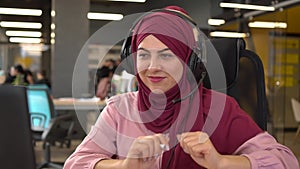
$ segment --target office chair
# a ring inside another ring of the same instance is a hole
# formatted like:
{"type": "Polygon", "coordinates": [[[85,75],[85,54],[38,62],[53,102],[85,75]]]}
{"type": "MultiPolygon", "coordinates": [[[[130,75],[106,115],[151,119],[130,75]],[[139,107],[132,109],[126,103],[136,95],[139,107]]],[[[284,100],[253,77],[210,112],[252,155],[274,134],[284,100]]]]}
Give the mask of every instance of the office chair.
{"type": "Polygon", "coordinates": [[[33,131],[41,131],[48,126],[51,119],[51,118],[56,116],[56,114],[53,103],[48,91],[46,89],[36,88],[31,88],[27,87],[27,92],[29,109],[31,116],[31,122],[33,131]]]}
{"type": "MultiPolygon", "coordinates": [[[[62,115],[52,118],[48,126],[43,132],[41,139],[42,140],[44,145],[45,145],[44,150],[44,155],[45,161],[37,167],[40,169],[43,168],[50,168],[48,167],[60,169],[63,167],[63,164],[55,163],[50,161],[51,153],[50,155],[51,149],[50,151],[51,144],[55,141],[59,141],[64,142],[71,139],[75,121],[74,120],[74,116],[70,114],[64,114],[66,115],[62,115]]],[[[70,142],[69,142],[65,144],[70,144],[70,142]]]]}
{"type": "Polygon", "coordinates": [[[295,142],[300,133],[300,102],[294,98],[291,98],[292,109],[293,111],[294,117],[296,121],[298,124],[297,132],[296,133],[294,141],[295,139],[295,142]]]}
{"type": "MultiPolygon", "coordinates": [[[[218,86],[218,83],[213,85],[217,86],[213,89],[215,90],[226,93],[236,99],[242,109],[244,110],[251,116],[261,129],[267,130],[267,114],[268,116],[267,102],[265,88],[264,72],[262,63],[258,55],[251,51],[246,49],[245,40],[238,38],[221,38],[219,39],[211,39],[207,42],[212,44],[218,54],[223,66],[225,74],[226,80],[226,90],[222,86],[218,86]]],[[[215,56],[209,56],[216,53],[208,51],[207,65],[214,70],[220,70],[216,67],[218,66],[214,61],[215,56]]],[[[207,88],[211,88],[209,73],[204,80],[204,86],[207,88]]]]}
{"type": "Polygon", "coordinates": [[[54,145],[58,142],[62,148],[64,144],[69,148],[71,144],[71,134],[74,124],[73,125],[74,119],[71,124],[66,126],[68,129],[58,128],[58,126],[65,125],[67,124],[61,124],[63,121],[59,119],[65,119],[65,117],[58,116],[55,111],[53,102],[51,98],[47,89],[27,87],[27,94],[28,104],[31,120],[31,126],[34,145],[37,141],[41,141],[43,143],[44,155],[45,162],[44,162],[37,168],[51,167],[58,168],[62,168],[62,165],[57,164],[50,161],[50,145],[54,145]],[[65,132],[69,130],[70,132],[65,132]],[[51,133],[48,132],[51,131],[51,133]]]}
{"type": "Polygon", "coordinates": [[[0,116],[1,114],[0,123],[0,131],[1,135],[0,144],[0,162],[1,168],[6,169],[10,168],[13,169],[21,168],[28,169],[35,169],[36,167],[35,155],[33,146],[32,142],[32,138],[30,126],[30,121],[28,108],[26,88],[25,87],[8,85],[0,85],[0,116]]]}

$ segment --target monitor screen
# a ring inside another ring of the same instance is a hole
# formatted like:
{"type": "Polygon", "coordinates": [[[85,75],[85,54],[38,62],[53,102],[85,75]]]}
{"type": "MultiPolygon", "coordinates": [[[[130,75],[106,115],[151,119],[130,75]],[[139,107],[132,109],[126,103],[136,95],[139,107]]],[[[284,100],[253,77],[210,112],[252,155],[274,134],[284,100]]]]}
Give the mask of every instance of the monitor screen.
{"type": "MultiPolygon", "coordinates": [[[[29,108],[29,112],[32,113],[41,113],[45,115],[46,117],[46,119],[43,127],[46,128],[48,125],[50,121],[51,117],[51,111],[48,99],[47,91],[45,90],[39,90],[27,89],[28,102],[29,108]]],[[[36,119],[36,118],[31,122],[32,127],[38,126],[40,122],[40,119],[36,119]]]]}

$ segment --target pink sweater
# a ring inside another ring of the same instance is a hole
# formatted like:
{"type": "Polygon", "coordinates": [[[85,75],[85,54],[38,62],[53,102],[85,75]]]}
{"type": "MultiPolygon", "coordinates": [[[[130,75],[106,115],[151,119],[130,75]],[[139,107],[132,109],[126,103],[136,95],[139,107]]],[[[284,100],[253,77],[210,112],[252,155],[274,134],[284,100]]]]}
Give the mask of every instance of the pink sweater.
{"type": "MultiPolygon", "coordinates": [[[[110,159],[112,155],[117,154],[119,159],[124,159],[128,152],[131,144],[136,137],[155,134],[148,130],[147,130],[143,124],[139,122],[139,117],[136,112],[136,93],[127,93],[129,94],[114,97],[108,101],[106,108],[102,111],[100,116],[88,135],[69,158],[65,161],[64,169],[93,169],[95,165],[99,160],[106,159],[110,159]],[[117,99],[118,105],[113,104],[117,99]]],[[[276,142],[276,141],[271,135],[266,132],[264,132],[250,139],[240,146],[232,155],[243,155],[249,158],[251,163],[252,169],[299,169],[299,165],[297,160],[291,151],[286,147],[276,142]]],[[[162,155],[157,160],[156,164],[153,168],[158,169],[160,165],[162,155]]]]}

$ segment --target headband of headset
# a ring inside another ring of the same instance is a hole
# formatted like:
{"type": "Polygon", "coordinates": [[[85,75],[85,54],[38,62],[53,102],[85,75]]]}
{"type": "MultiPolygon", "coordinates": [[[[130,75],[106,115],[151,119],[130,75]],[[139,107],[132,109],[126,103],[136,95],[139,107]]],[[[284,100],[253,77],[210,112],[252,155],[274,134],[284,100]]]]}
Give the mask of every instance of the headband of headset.
{"type": "Polygon", "coordinates": [[[193,28],[194,37],[196,42],[196,46],[192,51],[192,53],[189,58],[188,65],[188,66],[193,73],[198,66],[196,66],[200,64],[206,63],[206,50],[204,37],[202,37],[202,34],[197,26],[196,22],[190,17],[184,13],[181,12],[176,10],[166,9],[156,9],[149,12],[147,12],[141,16],[136,20],[135,21],[130,29],[130,30],[127,37],[124,41],[121,50],[121,60],[126,63],[123,66],[128,73],[134,74],[134,65],[133,58],[128,56],[130,56],[132,52],[131,46],[133,31],[137,24],[146,16],[153,13],[158,12],[162,12],[174,14],[174,15],[179,17],[184,20],[192,26],[193,28]]]}

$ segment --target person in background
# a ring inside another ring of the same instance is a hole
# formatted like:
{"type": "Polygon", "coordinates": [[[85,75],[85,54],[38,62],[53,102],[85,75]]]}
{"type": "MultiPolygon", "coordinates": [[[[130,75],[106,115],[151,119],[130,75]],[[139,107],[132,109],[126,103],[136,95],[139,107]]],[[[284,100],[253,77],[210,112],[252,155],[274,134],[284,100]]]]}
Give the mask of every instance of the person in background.
{"type": "MultiPolygon", "coordinates": [[[[230,96],[205,88],[202,83],[191,80],[193,76],[190,72],[190,60],[193,55],[193,50],[197,43],[195,28],[184,18],[189,16],[185,10],[176,6],[169,6],[161,10],[155,11],[140,18],[132,29],[132,37],[130,49],[132,54],[125,57],[133,57],[134,63],[133,69],[136,74],[139,87],[138,92],[130,92],[112,97],[107,101],[107,105],[90,132],[76,150],[65,162],[64,169],[128,169],[132,168],[137,169],[200,169],[204,168],[213,169],[269,169],[273,168],[280,169],[298,169],[299,165],[296,158],[289,148],[279,143],[268,133],[260,129],[250,116],[240,108],[237,102],[230,96]]],[[[205,76],[205,69],[201,69],[203,79],[205,76]]]]}
{"type": "Polygon", "coordinates": [[[25,77],[25,82],[27,85],[31,85],[35,83],[35,82],[32,71],[28,69],[25,69],[24,72],[24,77],[25,75],[24,79],[25,77]]]}
{"type": "Polygon", "coordinates": [[[27,85],[25,78],[25,73],[22,65],[18,64],[16,65],[11,67],[9,72],[4,83],[4,84],[21,85],[27,85]]]}
{"type": "Polygon", "coordinates": [[[51,88],[51,84],[48,78],[47,77],[46,71],[44,70],[40,70],[42,71],[38,71],[36,75],[37,76],[37,80],[36,80],[35,84],[43,84],[47,85],[50,90],[51,88]]]}
{"type": "Polygon", "coordinates": [[[5,82],[5,78],[6,79],[4,70],[1,70],[0,68],[0,84],[3,84],[5,82]]]}
{"type": "Polygon", "coordinates": [[[112,71],[113,65],[113,61],[110,59],[106,59],[102,67],[98,69],[97,68],[96,76],[96,80],[95,93],[96,97],[98,97],[102,100],[109,96],[111,85],[111,81],[113,74],[113,69],[112,71]]]}

